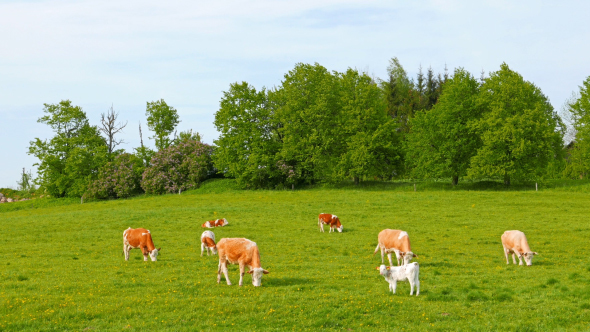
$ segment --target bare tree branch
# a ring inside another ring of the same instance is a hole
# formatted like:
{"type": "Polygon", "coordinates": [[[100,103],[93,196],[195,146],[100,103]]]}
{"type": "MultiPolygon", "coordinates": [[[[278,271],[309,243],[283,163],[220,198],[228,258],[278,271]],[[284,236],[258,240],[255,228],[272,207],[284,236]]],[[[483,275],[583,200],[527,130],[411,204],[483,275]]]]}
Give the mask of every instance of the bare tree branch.
{"type": "Polygon", "coordinates": [[[122,124],[121,122],[117,123],[117,121],[119,114],[118,112],[115,112],[112,105],[106,114],[102,113],[101,116],[101,124],[99,129],[106,137],[107,142],[108,146],[108,151],[109,155],[117,148],[115,147],[125,142],[123,139],[116,140],[115,135],[121,132],[126,127],[127,123],[122,124]]]}

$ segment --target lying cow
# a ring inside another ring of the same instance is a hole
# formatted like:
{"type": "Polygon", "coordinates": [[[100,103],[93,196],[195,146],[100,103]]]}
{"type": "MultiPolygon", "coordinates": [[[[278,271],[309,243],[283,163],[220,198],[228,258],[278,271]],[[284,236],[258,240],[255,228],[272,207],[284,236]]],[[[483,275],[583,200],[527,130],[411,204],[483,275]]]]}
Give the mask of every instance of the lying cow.
{"type": "Polygon", "coordinates": [[[390,266],[393,266],[391,256],[391,252],[395,252],[397,260],[397,265],[407,265],[414,257],[418,257],[411,250],[410,240],[406,231],[386,229],[378,233],[378,244],[373,255],[375,255],[381,249],[382,265],[384,262],[384,254],[386,253],[389,260],[390,266]]]}
{"type": "Polygon", "coordinates": [[[221,279],[221,273],[223,272],[228,285],[231,285],[228,275],[227,261],[231,264],[239,264],[240,275],[239,286],[243,286],[243,278],[246,266],[251,269],[247,272],[252,275],[252,282],[254,286],[261,286],[261,279],[263,274],[268,274],[269,272],[261,268],[259,251],[256,243],[244,238],[223,238],[217,244],[217,248],[219,257],[218,276],[217,282],[220,283],[221,279]]]}
{"type": "Polygon", "coordinates": [[[210,250],[212,255],[217,254],[217,249],[215,241],[215,236],[213,232],[207,230],[202,233],[201,238],[201,256],[203,256],[203,253],[206,249],[207,252],[208,257],[209,256],[209,252],[210,250]]]}
{"type": "Polygon", "coordinates": [[[207,228],[222,227],[228,225],[228,221],[224,218],[223,219],[219,219],[208,221],[203,224],[202,225],[203,228],[207,228]]]}
{"type": "Polygon", "coordinates": [[[320,229],[320,232],[324,232],[323,224],[324,225],[325,224],[330,226],[330,234],[335,228],[339,232],[343,232],[343,226],[340,222],[339,218],[335,215],[323,213],[321,213],[318,217],[318,225],[320,229]]]}
{"type": "Polygon", "coordinates": [[[516,230],[512,230],[510,231],[506,231],[501,237],[502,244],[504,249],[505,256],[508,264],[509,264],[509,254],[512,253],[513,262],[516,264],[515,254],[519,259],[519,265],[523,265],[522,258],[523,256],[527,266],[531,266],[532,262],[533,256],[539,254],[536,252],[532,252],[529,246],[525,235],[523,232],[516,230]]]}
{"type": "Polygon", "coordinates": [[[389,284],[389,288],[394,294],[396,293],[397,281],[409,281],[411,290],[409,295],[413,295],[414,287],[416,285],[416,296],[418,296],[420,292],[419,271],[419,267],[418,263],[414,262],[415,263],[407,264],[402,266],[394,267],[388,267],[384,264],[377,268],[381,274],[389,284]]]}
{"type": "Polygon", "coordinates": [[[156,249],[151,236],[150,231],[142,228],[134,229],[129,228],[123,232],[124,252],[125,260],[128,261],[129,259],[129,253],[131,249],[139,248],[142,252],[144,257],[144,261],[148,261],[148,254],[152,261],[157,261],[157,257],[161,249],[161,248],[156,249]]]}

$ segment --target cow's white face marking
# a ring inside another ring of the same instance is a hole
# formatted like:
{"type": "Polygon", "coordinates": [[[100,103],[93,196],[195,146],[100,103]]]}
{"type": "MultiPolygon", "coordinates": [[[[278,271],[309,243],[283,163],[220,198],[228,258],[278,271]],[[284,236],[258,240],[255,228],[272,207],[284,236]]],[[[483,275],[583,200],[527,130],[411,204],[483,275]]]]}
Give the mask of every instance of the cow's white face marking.
{"type": "Polygon", "coordinates": [[[413,252],[409,251],[403,254],[403,264],[405,265],[409,264],[412,259],[414,256],[413,252]]]}
{"type": "Polygon", "coordinates": [[[343,225],[341,225],[341,226],[337,228],[338,232],[342,232],[343,230],[343,225]]]}
{"type": "Polygon", "coordinates": [[[533,256],[537,254],[536,252],[528,252],[526,253],[525,253],[521,256],[523,257],[525,261],[527,266],[532,266],[532,262],[533,256]]]}
{"type": "Polygon", "coordinates": [[[261,281],[263,273],[264,274],[269,272],[267,271],[266,271],[262,268],[255,268],[248,272],[251,274],[252,274],[252,282],[255,287],[257,287],[261,286],[261,281]]]}
{"type": "Polygon", "coordinates": [[[408,236],[407,232],[403,231],[401,231],[398,237],[398,239],[402,239],[404,237],[408,236]]]}
{"type": "Polygon", "coordinates": [[[157,261],[158,251],[158,249],[155,249],[153,250],[149,253],[149,255],[152,261],[157,261]]]}

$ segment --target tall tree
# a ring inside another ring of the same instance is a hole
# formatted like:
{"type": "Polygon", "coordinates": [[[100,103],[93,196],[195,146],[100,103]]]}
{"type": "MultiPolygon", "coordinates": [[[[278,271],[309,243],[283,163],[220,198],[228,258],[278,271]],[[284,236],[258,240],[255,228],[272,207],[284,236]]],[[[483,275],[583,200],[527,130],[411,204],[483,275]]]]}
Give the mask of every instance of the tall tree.
{"type": "Polygon", "coordinates": [[[431,67],[430,66],[427,72],[424,96],[425,100],[425,109],[430,109],[437,103],[440,92],[439,86],[440,82],[437,79],[431,67]]]}
{"type": "Polygon", "coordinates": [[[381,82],[381,86],[385,94],[388,114],[395,119],[399,123],[401,132],[409,132],[408,120],[413,117],[415,110],[419,108],[419,94],[414,91],[414,84],[408,77],[406,72],[396,57],[390,59],[390,63],[387,69],[388,75],[387,80],[381,82]]]}
{"type": "Polygon", "coordinates": [[[306,182],[311,183],[318,181],[333,181],[335,167],[344,148],[342,133],[339,129],[341,107],[338,95],[339,90],[337,77],[317,63],[313,65],[300,63],[286,75],[276,95],[275,99],[280,101],[276,110],[276,118],[278,122],[278,132],[282,139],[282,145],[278,158],[293,168],[299,178],[306,182]]]}
{"type": "Polygon", "coordinates": [[[338,176],[352,178],[357,185],[360,179],[368,177],[390,178],[399,171],[401,160],[401,145],[396,123],[393,119],[387,116],[387,107],[382,96],[382,91],[369,76],[349,68],[346,73],[337,75],[340,82],[340,97],[342,108],[342,121],[338,128],[343,134],[342,138],[346,143],[345,149],[339,159],[338,166],[338,176]]]}
{"type": "Polygon", "coordinates": [[[471,74],[462,68],[456,69],[452,78],[448,80],[437,104],[430,110],[418,113],[411,122],[412,130],[407,136],[407,161],[415,177],[428,178],[451,177],[453,186],[457,184],[460,177],[467,175],[470,159],[476,152],[480,144],[480,140],[477,134],[468,125],[481,116],[481,106],[477,104],[478,83],[471,74]]]}
{"type": "Polygon", "coordinates": [[[53,196],[57,197],[70,196],[82,196],[87,189],[89,182],[95,178],[99,168],[106,162],[107,148],[105,140],[101,137],[98,128],[90,125],[84,111],[78,106],[73,106],[70,100],[64,100],[57,104],[44,104],[45,116],[39,118],[38,122],[49,125],[53,129],[55,136],[49,140],[42,141],[38,138],[30,142],[29,153],[39,158],[38,177],[36,181],[39,184],[53,196]]]}
{"type": "Polygon", "coordinates": [[[587,176],[590,172],[590,76],[585,79],[576,96],[567,103],[566,108],[570,113],[575,131],[575,137],[569,150],[570,154],[567,165],[566,174],[571,177],[578,177],[582,178],[587,176]]]}
{"type": "Polygon", "coordinates": [[[474,123],[473,127],[478,133],[482,140],[482,146],[471,160],[471,166],[468,172],[469,176],[475,178],[498,178],[503,180],[506,185],[510,184],[512,179],[521,180],[531,180],[541,177],[545,173],[548,163],[551,159],[560,158],[563,144],[562,135],[563,124],[546,97],[533,83],[524,80],[521,75],[511,70],[504,62],[498,71],[491,73],[481,88],[478,101],[484,111],[482,118],[474,123]]]}
{"type": "Polygon", "coordinates": [[[107,143],[109,160],[110,158],[112,161],[112,154],[117,146],[124,143],[123,139],[118,139],[114,136],[119,133],[126,127],[127,123],[117,122],[119,114],[118,112],[115,112],[113,106],[105,113],[101,113],[101,124],[99,130],[105,137],[107,143]]]}
{"type": "Polygon", "coordinates": [[[247,83],[243,82],[231,84],[229,91],[225,92],[220,103],[220,109],[215,115],[214,125],[221,134],[219,139],[215,141],[217,148],[213,154],[213,160],[217,169],[230,177],[235,177],[240,185],[251,188],[270,187],[275,183],[278,176],[275,156],[279,148],[271,117],[271,111],[268,106],[266,90],[258,91],[247,83]]]}
{"type": "Polygon", "coordinates": [[[162,99],[154,102],[147,102],[146,111],[147,121],[149,129],[153,131],[156,134],[150,138],[155,138],[155,144],[158,150],[161,150],[168,147],[171,143],[170,134],[173,132],[180,121],[177,112],[177,110],[170,106],[162,99]]]}

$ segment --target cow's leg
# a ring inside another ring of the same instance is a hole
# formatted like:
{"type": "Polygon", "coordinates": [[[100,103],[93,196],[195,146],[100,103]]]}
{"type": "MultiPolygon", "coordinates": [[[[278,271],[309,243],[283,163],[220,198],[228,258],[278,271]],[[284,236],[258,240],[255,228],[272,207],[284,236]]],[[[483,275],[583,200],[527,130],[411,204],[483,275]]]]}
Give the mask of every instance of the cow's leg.
{"type": "Polygon", "coordinates": [[[224,260],[222,263],[220,259],[220,265],[218,271],[218,284],[220,281],[220,272],[224,272],[223,273],[226,279],[227,285],[232,285],[228,276],[228,271],[227,262],[224,260]]]}
{"type": "Polygon", "coordinates": [[[516,266],[517,262],[516,264],[516,258],[515,257],[516,253],[514,251],[512,254],[513,262],[516,266]]]}
{"type": "Polygon", "coordinates": [[[130,249],[129,246],[125,245],[124,246],[124,252],[125,260],[128,261],[129,259],[129,253],[130,249]]]}
{"type": "Polygon", "coordinates": [[[523,265],[522,256],[521,255],[517,255],[517,256],[519,260],[519,265],[523,265]]]}
{"type": "Polygon", "coordinates": [[[144,261],[146,261],[147,263],[149,255],[148,253],[144,253],[143,255],[144,257],[144,261]]]}
{"type": "Polygon", "coordinates": [[[239,264],[240,276],[239,282],[239,286],[242,286],[243,284],[243,279],[245,272],[245,265],[243,264],[239,264]]]}
{"type": "MultiPolygon", "coordinates": [[[[391,255],[392,256],[391,252],[388,252],[387,255],[390,265],[390,266],[394,266],[392,264],[392,259],[391,255]]],[[[399,266],[399,263],[398,264],[399,266]]]]}
{"type": "Polygon", "coordinates": [[[394,250],[394,253],[395,251],[398,266],[402,265],[403,261],[403,256],[400,255],[400,251],[398,250],[394,250]]]}
{"type": "Polygon", "coordinates": [[[507,264],[509,264],[509,250],[507,248],[503,247],[505,256],[506,258],[507,264]]]}
{"type": "MultiPolygon", "coordinates": [[[[201,243],[201,258],[203,256],[203,252],[205,249],[205,244],[203,243],[201,243]]],[[[208,255],[208,252],[207,253],[208,255]]]]}
{"type": "Polygon", "coordinates": [[[384,258],[385,250],[382,246],[380,249],[381,250],[382,264],[384,264],[384,258]]]}

